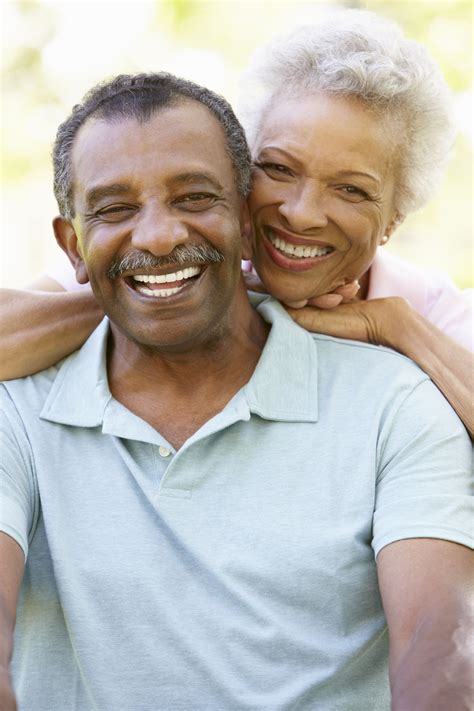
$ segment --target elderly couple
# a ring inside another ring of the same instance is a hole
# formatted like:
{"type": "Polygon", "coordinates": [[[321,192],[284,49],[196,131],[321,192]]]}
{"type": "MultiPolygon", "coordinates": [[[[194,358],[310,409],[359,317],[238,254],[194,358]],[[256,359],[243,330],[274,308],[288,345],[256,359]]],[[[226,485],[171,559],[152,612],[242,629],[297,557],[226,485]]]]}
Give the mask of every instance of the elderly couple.
{"type": "Polygon", "coordinates": [[[252,71],[267,91],[252,99],[248,130],[254,165],[250,196],[251,161],[244,134],[229,105],[212,92],[166,74],[122,76],[92,89],[58,130],[54,151],[55,191],[60,211],[53,229],[80,282],[93,288],[61,294],[69,275],[44,278],[35,287],[56,285],[57,294],[5,292],[17,332],[1,346],[7,358],[1,392],[2,424],[0,575],[0,709],[31,711],[216,711],[351,710],[456,711],[471,708],[468,597],[472,542],[470,482],[472,459],[467,371],[470,365],[468,311],[462,296],[446,278],[428,276],[377,252],[406,214],[427,199],[451,139],[442,80],[425,53],[390,24],[366,13],[348,12],[319,28],[302,29],[269,48],[252,71]],[[255,293],[250,304],[241,272],[241,259],[251,260],[265,291],[278,298],[255,293]],[[107,316],[80,349],[70,355],[106,312],[107,316]]]}

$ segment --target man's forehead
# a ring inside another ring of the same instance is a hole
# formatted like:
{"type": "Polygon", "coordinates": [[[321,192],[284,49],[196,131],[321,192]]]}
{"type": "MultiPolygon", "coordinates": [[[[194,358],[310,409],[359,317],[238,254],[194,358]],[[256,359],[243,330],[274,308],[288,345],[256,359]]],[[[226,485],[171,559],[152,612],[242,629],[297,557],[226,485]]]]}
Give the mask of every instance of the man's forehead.
{"type": "Polygon", "coordinates": [[[133,169],[161,169],[173,164],[181,176],[202,173],[211,174],[221,183],[224,175],[233,170],[221,124],[206,106],[193,101],[182,101],[154,112],[149,118],[143,120],[133,117],[116,116],[112,118],[92,117],[86,121],[77,134],[72,153],[72,161],[75,178],[88,182],[96,172],[121,172],[129,166],[133,169]]]}
{"type": "Polygon", "coordinates": [[[109,116],[94,115],[88,118],[79,130],[74,141],[73,155],[85,144],[98,141],[111,150],[115,147],[117,138],[122,142],[143,141],[145,134],[149,140],[154,139],[157,144],[162,144],[171,139],[177,142],[187,138],[191,139],[194,135],[199,134],[202,140],[222,145],[225,150],[225,138],[222,126],[216,116],[204,105],[198,102],[189,100],[182,100],[155,110],[149,116],[117,115],[109,116]]]}

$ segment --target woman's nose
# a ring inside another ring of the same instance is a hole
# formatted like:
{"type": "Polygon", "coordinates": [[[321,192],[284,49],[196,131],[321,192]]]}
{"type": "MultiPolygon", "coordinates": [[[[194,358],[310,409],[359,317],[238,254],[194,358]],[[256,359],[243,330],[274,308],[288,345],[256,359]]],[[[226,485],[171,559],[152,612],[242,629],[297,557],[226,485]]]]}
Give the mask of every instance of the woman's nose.
{"type": "Polygon", "coordinates": [[[328,219],[325,208],[323,195],[318,187],[311,183],[308,183],[295,190],[285,196],[278,208],[279,212],[284,218],[289,227],[296,232],[304,232],[314,229],[319,229],[327,225],[328,219]]]}

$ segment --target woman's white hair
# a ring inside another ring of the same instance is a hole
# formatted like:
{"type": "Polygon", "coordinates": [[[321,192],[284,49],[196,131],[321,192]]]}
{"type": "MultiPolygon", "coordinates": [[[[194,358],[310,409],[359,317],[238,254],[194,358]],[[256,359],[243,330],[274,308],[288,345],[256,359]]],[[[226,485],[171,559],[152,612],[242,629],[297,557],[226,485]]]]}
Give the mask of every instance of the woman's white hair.
{"type": "Polygon", "coordinates": [[[451,99],[447,85],[437,65],[420,44],[406,38],[395,23],[367,11],[343,10],[332,14],[319,24],[297,28],[287,35],[277,38],[257,52],[243,76],[240,115],[252,150],[255,145],[261,124],[272,101],[289,94],[298,96],[313,92],[358,98],[370,108],[393,123],[398,158],[395,208],[401,217],[421,207],[431,196],[439,184],[454,138],[454,128],[450,112],[451,99]]]}

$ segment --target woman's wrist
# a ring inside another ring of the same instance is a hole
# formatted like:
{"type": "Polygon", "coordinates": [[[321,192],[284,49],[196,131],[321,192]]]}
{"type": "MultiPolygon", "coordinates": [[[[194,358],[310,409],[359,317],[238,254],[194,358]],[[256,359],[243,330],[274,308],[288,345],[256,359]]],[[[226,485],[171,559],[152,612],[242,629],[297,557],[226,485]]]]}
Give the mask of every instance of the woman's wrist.
{"type": "Polygon", "coordinates": [[[393,349],[413,359],[416,359],[415,354],[418,343],[417,335],[422,325],[419,320],[423,318],[411,306],[407,300],[401,297],[391,297],[383,299],[384,305],[380,319],[380,344],[393,349]]]}

